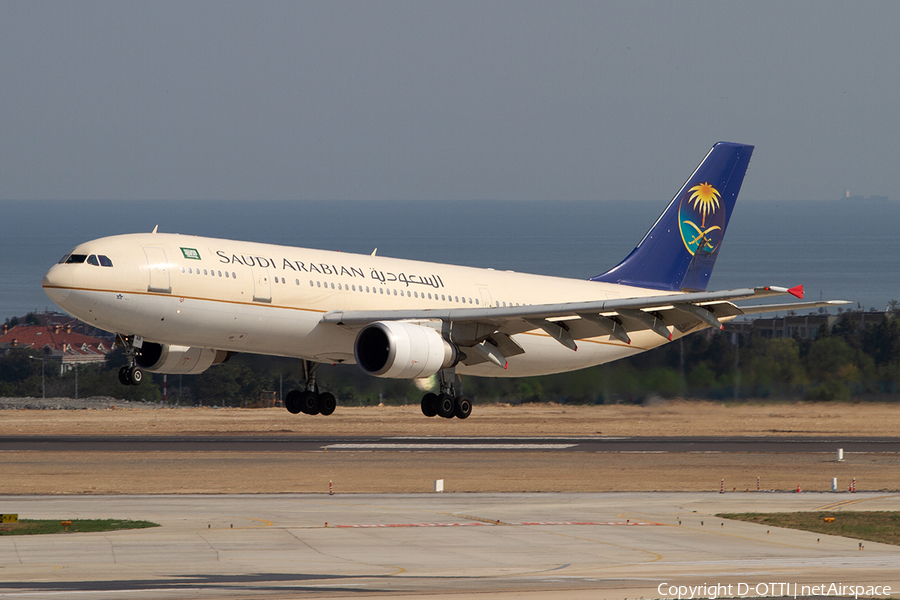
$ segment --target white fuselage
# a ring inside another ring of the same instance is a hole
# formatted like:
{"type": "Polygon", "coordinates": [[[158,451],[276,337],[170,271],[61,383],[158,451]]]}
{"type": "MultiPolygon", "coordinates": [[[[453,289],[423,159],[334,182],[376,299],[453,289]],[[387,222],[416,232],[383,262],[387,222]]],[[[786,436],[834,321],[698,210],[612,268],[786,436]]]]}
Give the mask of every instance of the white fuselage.
{"type": "MultiPolygon", "coordinates": [[[[50,298],[70,314],[102,329],[154,342],[241,352],[295,357],[322,362],[354,362],[355,329],[319,321],[329,311],[461,308],[531,305],[659,296],[660,291],[605,283],[337,252],[171,234],[123,234],[78,245],[73,254],[109,257],[112,266],[84,263],[54,265],[42,283],[50,298]]],[[[563,372],[600,364],[661,345],[667,340],[650,330],[634,332],[630,345],[606,335],[579,341],[577,352],[565,347],[540,329],[512,336],[526,352],[510,357],[506,371],[490,363],[457,366],[457,373],[510,377],[563,372]]]]}

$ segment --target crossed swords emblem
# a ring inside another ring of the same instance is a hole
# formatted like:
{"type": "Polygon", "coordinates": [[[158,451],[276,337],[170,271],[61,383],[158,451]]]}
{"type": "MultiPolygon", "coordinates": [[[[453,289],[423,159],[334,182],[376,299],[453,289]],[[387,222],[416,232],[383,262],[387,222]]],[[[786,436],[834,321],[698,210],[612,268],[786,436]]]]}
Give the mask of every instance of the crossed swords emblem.
{"type": "Polygon", "coordinates": [[[698,249],[708,247],[710,252],[714,249],[712,243],[706,235],[716,230],[721,230],[721,227],[717,225],[709,227],[705,230],[688,220],[684,220],[683,223],[690,226],[695,230],[697,234],[689,243],[689,245],[697,244],[702,241],[703,243],[698,246],[698,249]]]}

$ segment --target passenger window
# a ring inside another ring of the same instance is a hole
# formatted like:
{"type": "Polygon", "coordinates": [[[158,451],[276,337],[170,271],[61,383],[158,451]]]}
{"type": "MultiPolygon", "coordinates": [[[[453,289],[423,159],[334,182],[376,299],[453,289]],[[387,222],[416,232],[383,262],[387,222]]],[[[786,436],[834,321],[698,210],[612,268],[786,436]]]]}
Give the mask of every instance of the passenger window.
{"type": "Polygon", "coordinates": [[[96,256],[94,255],[90,255],[87,259],[87,263],[94,266],[99,266],[99,261],[98,261],[96,256]]]}
{"type": "Polygon", "coordinates": [[[475,304],[478,305],[479,305],[479,300],[477,297],[475,300],[475,304]]]}
{"type": "Polygon", "coordinates": [[[185,266],[184,268],[183,265],[180,269],[180,271],[183,275],[186,271],[185,266]]]}
{"type": "Polygon", "coordinates": [[[112,261],[106,256],[104,255],[99,255],[98,258],[101,266],[106,267],[112,267],[113,265],[112,261]]]}
{"type": "MultiPolygon", "coordinates": [[[[234,272],[230,273],[232,274],[232,279],[236,279],[236,273],[234,272]]],[[[299,286],[299,282],[298,280],[298,284],[299,286]]]]}

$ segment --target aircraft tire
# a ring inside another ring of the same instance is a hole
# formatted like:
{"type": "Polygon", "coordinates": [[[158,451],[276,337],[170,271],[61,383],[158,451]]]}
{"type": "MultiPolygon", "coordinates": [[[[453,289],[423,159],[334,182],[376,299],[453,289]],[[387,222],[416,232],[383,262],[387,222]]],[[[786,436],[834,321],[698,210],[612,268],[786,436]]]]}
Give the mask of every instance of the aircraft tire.
{"type": "Polygon", "coordinates": [[[441,394],[437,399],[436,406],[437,404],[437,414],[442,417],[449,419],[455,417],[455,403],[453,397],[447,394],[441,394]]]}
{"type": "Polygon", "coordinates": [[[300,393],[298,400],[301,411],[306,414],[313,415],[319,414],[320,410],[319,395],[312,391],[304,391],[300,393]]]}
{"type": "Polygon", "coordinates": [[[336,407],[336,397],[330,393],[326,392],[320,395],[318,404],[319,406],[319,413],[324,416],[331,415],[334,411],[336,407]]]}
{"type": "Polygon", "coordinates": [[[454,413],[457,418],[464,419],[471,415],[472,409],[471,401],[465,395],[459,395],[454,400],[454,413]]]}
{"type": "Polygon", "coordinates": [[[427,393],[422,397],[421,407],[422,413],[427,417],[434,417],[437,413],[437,407],[436,405],[438,397],[435,393],[427,393]]]}
{"type": "Polygon", "coordinates": [[[143,372],[140,368],[135,366],[136,367],[131,367],[128,371],[128,379],[130,384],[135,386],[139,385],[143,380],[144,376],[143,372]]]}
{"type": "Polygon", "coordinates": [[[118,372],[118,376],[119,380],[122,385],[131,385],[128,374],[129,370],[129,366],[122,366],[118,372]]]}
{"type": "Polygon", "coordinates": [[[301,392],[298,390],[291,390],[285,397],[284,401],[284,405],[287,410],[292,414],[299,414],[301,410],[299,399],[301,392]]]}

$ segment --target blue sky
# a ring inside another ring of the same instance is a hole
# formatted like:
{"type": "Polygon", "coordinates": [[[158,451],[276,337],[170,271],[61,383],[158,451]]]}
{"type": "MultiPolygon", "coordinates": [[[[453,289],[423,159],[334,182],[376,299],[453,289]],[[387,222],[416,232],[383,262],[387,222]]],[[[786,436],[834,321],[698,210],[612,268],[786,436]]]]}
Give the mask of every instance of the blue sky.
{"type": "Polygon", "coordinates": [[[832,199],[845,193],[900,197],[895,146],[900,135],[900,78],[898,74],[900,2],[532,2],[453,1],[311,2],[49,2],[0,2],[0,199],[408,199],[641,200],[670,198],[714,142],[724,140],[757,145],[741,197],[746,200],[832,199]]]}

